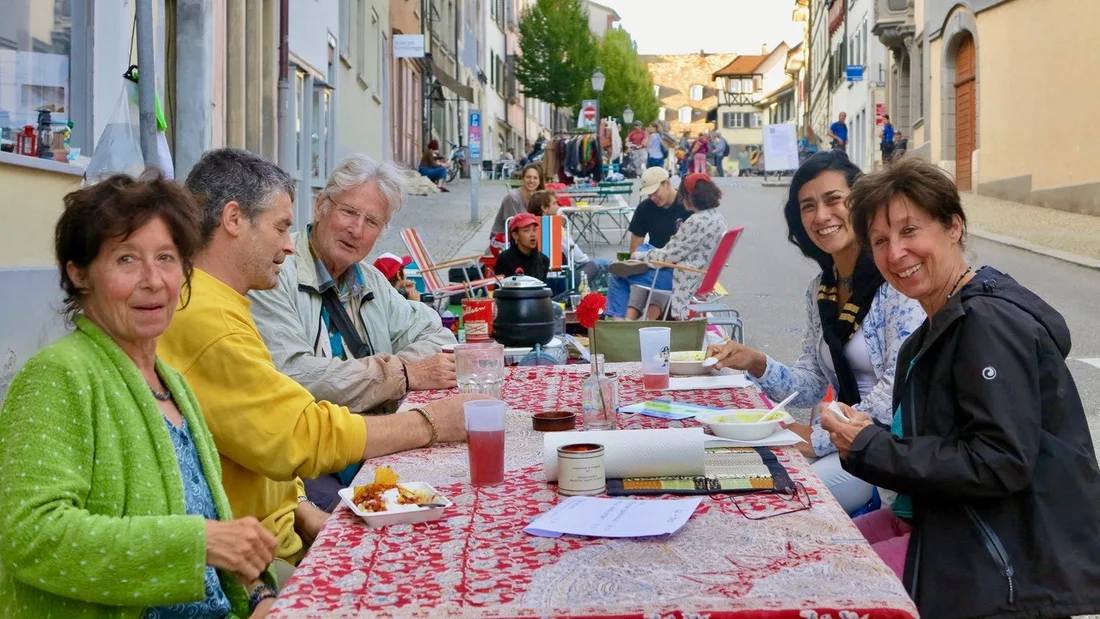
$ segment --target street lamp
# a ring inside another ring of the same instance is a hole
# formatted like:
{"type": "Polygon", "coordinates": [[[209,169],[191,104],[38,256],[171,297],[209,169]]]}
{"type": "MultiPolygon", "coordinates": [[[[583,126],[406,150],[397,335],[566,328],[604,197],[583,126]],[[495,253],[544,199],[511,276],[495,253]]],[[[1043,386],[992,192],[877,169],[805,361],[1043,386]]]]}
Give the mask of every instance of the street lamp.
{"type": "Polygon", "coordinates": [[[625,125],[629,125],[633,122],[634,116],[634,112],[628,104],[622,112],[623,121],[625,125]]]}
{"type": "Polygon", "coordinates": [[[604,88],[606,79],[603,73],[597,68],[591,77],[591,81],[593,89],[596,92],[598,97],[604,88]]]}

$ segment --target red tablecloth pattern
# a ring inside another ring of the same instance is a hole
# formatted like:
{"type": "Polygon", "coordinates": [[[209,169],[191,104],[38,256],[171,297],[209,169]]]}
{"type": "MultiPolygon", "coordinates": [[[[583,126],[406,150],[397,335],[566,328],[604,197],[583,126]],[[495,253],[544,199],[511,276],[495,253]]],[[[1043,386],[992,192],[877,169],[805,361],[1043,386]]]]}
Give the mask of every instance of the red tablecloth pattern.
{"type": "MultiPolygon", "coordinates": [[[[912,619],[918,614],[896,577],[878,558],[797,450],[780,450],[779,457],[795,481],[804,484],[813,502],[812,509],[761,520],[748,520],[737,508],[759,515],[787,510],[792,504],[778,495],[708,496],[685,527],[670,537],[638,539],[544,538],[527,535],[521,529],[562,499],[544,480],[541,465],[542,434],[531,431],[529,413],[544,410],[580,410],[580,384],[588,370],[586,366],[511,367],[503,393],[510,406],[506,452],[506,484],[491,488],[470,487],[465,446],[440,446],[377,459],[370,464],[390,464],[404,479],[428,481],[455,503],[438,522],[370,529],[346,507],[340,506],[274,606],[270,617],[502,618],[507,617],[691,618],[912,619]]],[[[662,394],[693,403],[729,407],[758,407],[766,402],[757,390],[750,388],[662,394]]],[[[620,403],[645,400],[638,364],[617,364],[611,367],[620,375],[620,403]]],[[[691,426],[693,420],[680,423],[620,414],[621,428],[691,426]]],[[[413,404],[448,396],[447,392],[420,392],[409,398],[413,404]]],[[[370,480],[374,467],[366,466],[356,482],[370,480]]]]}

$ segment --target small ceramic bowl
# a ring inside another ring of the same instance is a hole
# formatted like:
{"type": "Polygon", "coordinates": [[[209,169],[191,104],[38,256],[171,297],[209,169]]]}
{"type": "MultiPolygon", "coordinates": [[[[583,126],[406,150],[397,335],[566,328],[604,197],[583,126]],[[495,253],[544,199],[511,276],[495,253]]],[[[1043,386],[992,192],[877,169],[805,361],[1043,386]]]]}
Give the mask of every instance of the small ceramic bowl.
{"type": "Polygon", "coordinates": [[[547,432],[566,431],[575,429],[576,419],[576,414],[568,411],[548,411],[532,414],[532,425],[534,430],[538,431],[547,432]]]}

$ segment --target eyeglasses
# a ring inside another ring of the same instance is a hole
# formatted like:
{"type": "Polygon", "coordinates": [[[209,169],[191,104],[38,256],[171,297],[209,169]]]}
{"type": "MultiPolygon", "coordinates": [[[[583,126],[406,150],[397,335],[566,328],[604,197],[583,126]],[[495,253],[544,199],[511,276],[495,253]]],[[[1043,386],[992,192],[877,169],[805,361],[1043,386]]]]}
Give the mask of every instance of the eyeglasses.
{"type": "Polygon", "coordinates": [[[377,231],[384,230],[388,224],[382,221],[377,218],[346,205],[337,203],[330,197],[326,195],[326,199],[335,207],[337,214],[343,222],[353,224],[362,220],[368,228],[377,231]]]}
{"type": "Polygon", "coordinates": [[[741,515],[750,520],[762,520],[774,517],[812,509],[812,500],[804,484],[796,482],[789,491],[777,491],[766,493],[754,493],[742,495],[728,495],[731,501],[737,508],[741,515]]]}

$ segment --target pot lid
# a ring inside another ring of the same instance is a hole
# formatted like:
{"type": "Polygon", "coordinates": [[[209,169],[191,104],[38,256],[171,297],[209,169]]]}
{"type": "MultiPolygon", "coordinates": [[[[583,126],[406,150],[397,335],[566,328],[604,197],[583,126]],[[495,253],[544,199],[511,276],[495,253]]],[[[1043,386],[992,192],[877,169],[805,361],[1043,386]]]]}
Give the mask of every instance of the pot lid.
{"type": "Polygon", "coordinates": [[[515,289],[522,289],[545,288],[546,286],[544,282],[536,278],[521,274],[517,274],[503,279],[500,285],[504,288],[515,289]]]}

